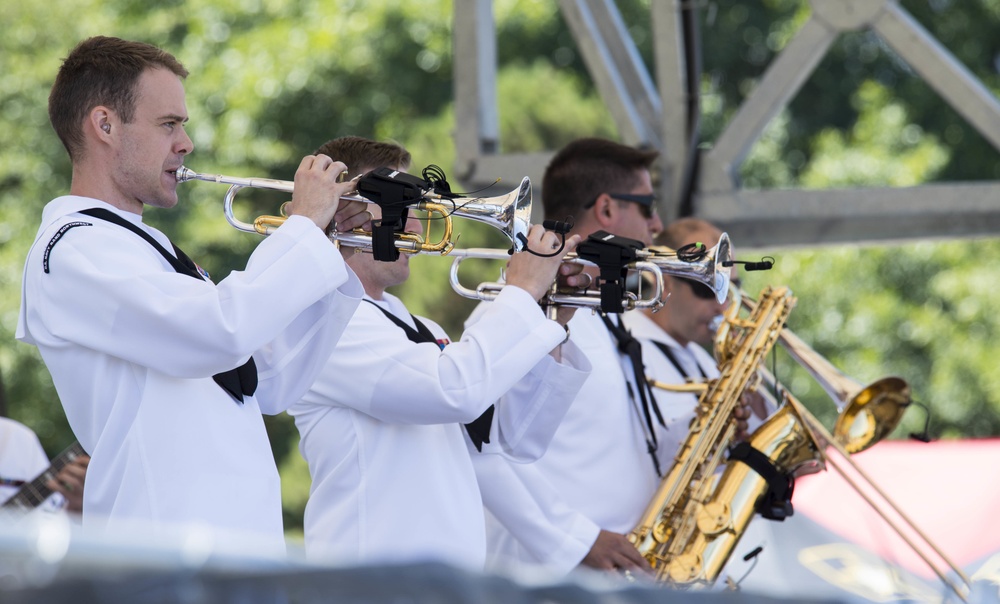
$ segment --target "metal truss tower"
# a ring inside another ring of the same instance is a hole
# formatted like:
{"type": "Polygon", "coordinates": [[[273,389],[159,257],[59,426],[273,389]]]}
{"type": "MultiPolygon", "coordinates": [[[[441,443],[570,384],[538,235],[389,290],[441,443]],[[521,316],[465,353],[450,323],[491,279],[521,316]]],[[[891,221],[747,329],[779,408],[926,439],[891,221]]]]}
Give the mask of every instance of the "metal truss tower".
{"type": "MultiPolygon", "coordinates": [[[[697,71],[697,38],[685,24],[685,13],[698,3],[681,0],[652,0],[650,7],[656,80],[644,64],[613,0],[559,0],[559,8],[573,36],[597,90],[614,119],[623,143],[653,146],[661,151],[660,180],[661,214],[667,220],[686,213],[705,218],[726,229],[741,248],[812,245],[982,236],[1000,233],[1000,181],[942,182],[903,188],[882,187],[811,190],[751,190],[740,187],[739,168],[770,121],[787,106],[839,36],[849,31],[872,31],[994,147],[1000,150],[1000,105],[995,95],[898,4],[898,0],[809,0],[812,14],[768,67],[752,91],[709,149],[698,149],[692,142],[699,104],[691,102],[699,83],[689,81],[697,71]]],[[[457,177],[469,186],[483,186],[498,177],[514,182],[527,174],[538,184],[552,151],[527,154],[501,154],[496,93],[496,41],[491,0],[461,0],[454,3],[454,42],[455,80],[457,177]]]]}

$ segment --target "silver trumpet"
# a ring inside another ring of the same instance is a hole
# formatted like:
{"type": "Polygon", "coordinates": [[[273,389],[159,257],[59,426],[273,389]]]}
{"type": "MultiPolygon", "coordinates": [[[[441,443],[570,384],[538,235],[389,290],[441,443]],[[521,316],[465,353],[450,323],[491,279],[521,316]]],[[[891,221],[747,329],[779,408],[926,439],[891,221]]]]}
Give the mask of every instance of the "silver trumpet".
{"type": "MultiPolygon", "coordinates": [[[[410,207],[438,215],[443,225],[443,234],[439,241],[427,242],[417,233],[398,233],[394,243],[395,247],[404,253],[433,253],[448,254],[454,248],[452,215],[485,223],[497,229],[510,239],[515,250],[521,250],[530,226],[531,202],[531,180],[525,176],[517,188],[504,195],[486,198],[449,198],[428,190],[424,191],[422,200],[410,207]]],[[[227,221],[239,231],[269,235],[286,220],[287,216],[258,216],[252,224],[236,219],[233,209],[233,202],[238,192],[244,188],[269,189],[292,194],[295,182],[262,178],[243,178],[212,174],[201,174],[182,166],[175,172],[178,183],[196,180],[230,185],[224,199],[224,210],[227,221]]],[[[335,242],[369,252],[373,246],[371,233],[357,229],[347,233],[331,232],[330,237],[335,242]]],[[[359,195],[343,195],[340,199],[370,203],[375,202],[359,195]]]]}
{"type": "MultiPolygon", "coordinates": [[[[652,284],[648,296],[640,289],[639,293],[626,292],[621,306],[626,310],[640,308],[659,309],[663,304],[663,273],[697,281],[709,286],[715,293],[720,302],[724,301],[729,292],[730,274],[728,269],[732,260],[732,247],[728,235],[723,233],[717,245],[709,250],[698,261],[689,261],[679,258],[675,250],[662,246],[651,246],[637,252],[638,260],[629,264],[628,269],[646,275],[652,284]]],[[[450,272],[450,284],[455,292],[466,298],[487,301],[495,299],[505,284],[501,282],[482,282],[474,289],[464,286],[460,281],[458,273],[461,262],[468,259],[507,260],[510,256],[507,250],[484,248],[453,250],[450,256],[453,260],[450,272]]],[[[587,289],[581,292],[570,294],[558,292],[555,288],[539,302],[546,307],[558,306],[596,309],[601,307],[601,292],[597,289],[587,289]]],[[[588,266],[595,266],[592,262],[580,258],[573,252],[564,256],[563,261],[588,266]]]]}

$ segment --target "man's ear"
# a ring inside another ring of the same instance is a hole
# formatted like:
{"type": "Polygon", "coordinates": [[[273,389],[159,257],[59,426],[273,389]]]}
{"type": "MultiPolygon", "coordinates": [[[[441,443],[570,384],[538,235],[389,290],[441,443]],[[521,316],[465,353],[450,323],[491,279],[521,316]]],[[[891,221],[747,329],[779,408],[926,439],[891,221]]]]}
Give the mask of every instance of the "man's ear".
{"type": "Polygon", "coordinates": [[[617,222],[617,209],[615,200],[611,198],[608,194],[602,193],[597,198],[592,209],[593,216],[602,229],[611,231],[610,227],[617,222]]]}
{"type": "Polygon", "coordinates": [[[103,140],[108,138],[112,132],[113,113],[108,108],[101,106],[97,106],[90,111],[86,126],[99,138],[103,140]]]}

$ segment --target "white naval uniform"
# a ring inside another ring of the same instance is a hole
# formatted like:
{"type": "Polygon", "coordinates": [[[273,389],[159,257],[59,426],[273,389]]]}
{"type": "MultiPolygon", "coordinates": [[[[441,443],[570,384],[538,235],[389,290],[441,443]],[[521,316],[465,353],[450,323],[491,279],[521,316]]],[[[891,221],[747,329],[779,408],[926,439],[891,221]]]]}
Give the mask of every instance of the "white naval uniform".
{"type": "MultiPolygon", "coordinates": [[[[625,325],[642,344],[643,359],[647,377],[669,384],[683,384],[686,380],[685,375],[693,381],[701,381],[719,377],[719,372],[715,359],[701,346],[692,342],[683,347],[642,311],[627,312],[623,316],[625,325]],[[654,342],[658,342],[668,346],[683,369],[683,375],[654,342]]],[[[658,451],[664,473],[669,468],[680,444],[687,436],[687,429],[695,415],[694,411],[699,397],[692,393],[677,393],[655,388],[653,391],[668,426],[674,426],[659,444],[658,451]]]]}
{"type": "Polygon", "coordinates": [[[105,208],[140,226],[169,250],[172,246],[162,233],[142,223],[141,217],[93,199],[65,195],[46,205],[36,239],[26,261],[17,339],[37,346],[50,372],[75,435],[91,456],[84,497],[84,524],[104,523],[109,530],[131,528],[173,530],[183,525],[259,539],[260,551],[284,552],[279,480],[261,414],[280,412],[299,397],[319,370],[364,293],[358,280],[320,229],[305,217],[294,216],[256,248],[244,271],[234,272],[216,285],[177,272],[149,243],[121,226],[75,212],[90,207],[105,208]],[[212,379],[213,375],[242,365],[253,354],[260,380],[256,393],[239,404],[212,379]],[[75,221],[85,224],[65,231],[55,247],[49,243],[60,228],[75,221]]]}
{"type": "MultiPolygon", "coordinates": [[[[643,312],[624,313],[625,323],[635,337],[641,341],[643,348],[643,357],[647,376],[666,383],[683,384],[685,379],[654,342],[660,342],[669,346],[689,378],[696,381],[718,378],[720,374],[715,358],[701,346],[691,341],[683,347],[643,312]]],[[[686,427],[694,417],[693,409],[698,397],[692,394],[672,393],[659,389],[654,389],[661,411],[670,414],[674,422],[686,427]]],[[[766,421],[753,413],[747,421],[748,433],[752,433],[766,421]]],[[[661,455],[669,450],[672,458],[680,443],[679,439],[670,448],[660,447],[661,455]]],[[[672,438],[686,439],[687,429],[673,430],[672,438]]],[[[775,410],[771,399],[765,399],[768,418],[775,410]]],[[[669,462],[662,467],[669,467],[669,462]]]]}
{"type": "MultiPolygon", "coordinates": [[[[629,398],[629,388],[635,388],[631,360],[619,353],[613,337],[597,314],[579,309],[570,323],[571,337],[595,368],[567,413],[544,456],[532,464],[512,465],[499,458],[482,456],[474,459],[488,513],[490,567],[501,568],[517,564],[542,565],[552,572],[565,574],[577,566],[593,545],[600,529],[627,534],[639,519],[659,481],[647,445],[642,410],[629,398]]],[[[657,438],[662,442],[669,430],[654,421],[657,438]]]]}
{"type": "MultiPolygon", "coordinates": [[[[482,500],[470,457],[495,457],[472,450],[462,424],[474,421],[496,401],[492,430],[483,453],[498,453],[529,460],[541,455],[591,367],[585,358],[571,343],[562,347],[563,363],[557,363],[548,353],[566,337],[562,327],[546,318],[528,293],[516,287],[506,287],[477,324],[470,326],[459,341],[440,348],[436,343],[414,343],[373,304],[362,303],[321,374],[305,397],[290,409],[301,435],[300,449],[309,465],[313,482],[305,513],[305,542],[309,556],[348,564],[435,560],[482,571],[486,550],[482,500]]],[[[412,318],[398,298],[387,294],[378,304],[413,327],[412,318]]],[[[437,339],[447,338],[440,326],[421,318],[437,339]]]]}

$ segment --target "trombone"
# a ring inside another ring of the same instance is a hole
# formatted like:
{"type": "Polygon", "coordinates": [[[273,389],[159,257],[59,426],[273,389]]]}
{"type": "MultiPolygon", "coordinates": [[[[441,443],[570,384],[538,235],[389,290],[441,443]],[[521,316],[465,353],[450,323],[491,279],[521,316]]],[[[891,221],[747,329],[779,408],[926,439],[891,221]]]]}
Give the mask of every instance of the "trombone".
{"type": "MultiPolygon", "coordinates": [[[[517,188],[504,195],[486,198],[478,198],[460,202],[429,190],[423,190],[421,200],[410,207],[438,215],[444,224],[442,238],[436,242],[425,241],[418,233],[396,233],[395,247],[404,253],[433,253],[448,254],[454,248],[452,220],[453,215],[485,223],[497,229],[510,239],[515,250],[520,251],[530,226],[531,202],[531,186],[529,177],[524,177],[517,188]]],[[[233,202],[238,192],[244,188],[266,189],[292,193],[295,182],[262,178],[243,178],[214,174],[201,174],[182,166],[175,172],[178,183],[196,180],[230,185],[224,199],[224,210],[227,221],[239,231],[268,235],[284,223],[288,216],[261,215],[254,219],[253,223],[244,222],[235,217],[233,202]]],[[[348,233],[330,232],[330,238],[337,243],[370,251],[373,245],[371,234],[357,229],[348,233]]],[[[341,200],[375,203],[360,195],[342,195],[341,200]]]]}
{"type": "MultiPolygon", "coordinates": [[[[885,377],[865,386],[845,375],[787,328],[783,328],[777,340],[793,360],[803,367],[821,386],[837,407],[838,415],[832,433],[764,367],[759,367],[759,374],[768,387],[780,395],[785,404],[766,423],[788,421],[798,423],[816,446],[812,468],[819,471],[825,466],[832,468],[951,590],[963,601],[967,601],[971,583],[969,578],[898,506],[851,458],[852,454],[865,450],[884,438],[895,429],[911,402],[910,388],[906,381],[898,377],[885,377]],[[848,467],[860,479],[856,480],[848,474],[848,467]],[[895,518],[891,517],[883,507],[890,509],[895,518]],[[952,571],[958,582],[947,574],[952,571]]],[[[756,304],[749,296],[733,287],[734,295],[739,297],[743,308],[752,309],[756,304]]],[[[759,388],[758,392],[775,402],[766,388],[759,388]]]]}
{"type": "MultiPolygon", "coordinates": [[[[641,308],[656,310],[663,305],[663,273],[698,281],[710,287],[720,301],[724,301],[730,289],[730,274],[728,267],[732,265],[732,246],[728,235],[723,233],[715,247],[708,250],[699,260],[689,261],[681,259],[675,250],[662,246],[651,246],[636,252],[638,260],[628,264],[627,269],[647,275],[652,283],[652,292],[647,296],[625,291],[622,307],[626,310],[641,308]]],[[[472,248],[463,250],[454,250],[450,255],[453,260],[450,272],[450,283],[454,291],[463,297],[484,301],[493,301],[505,284],[501,282],[482,282],[474,289],[462,285],[458,273],[460,264],[467,259],[507,260],[510,256],[506,250],[483,248],[472,248]]],[[[576,294],[561,293],[554,289],[540,301],[544,307],[558,306],[596,309],[601,307],[601,291],[592,288],[576,294]]],[[[574,251],[564,256],[562,261],[587,266],[596,266],[593,262],[580,258],[574,251]]]]}

